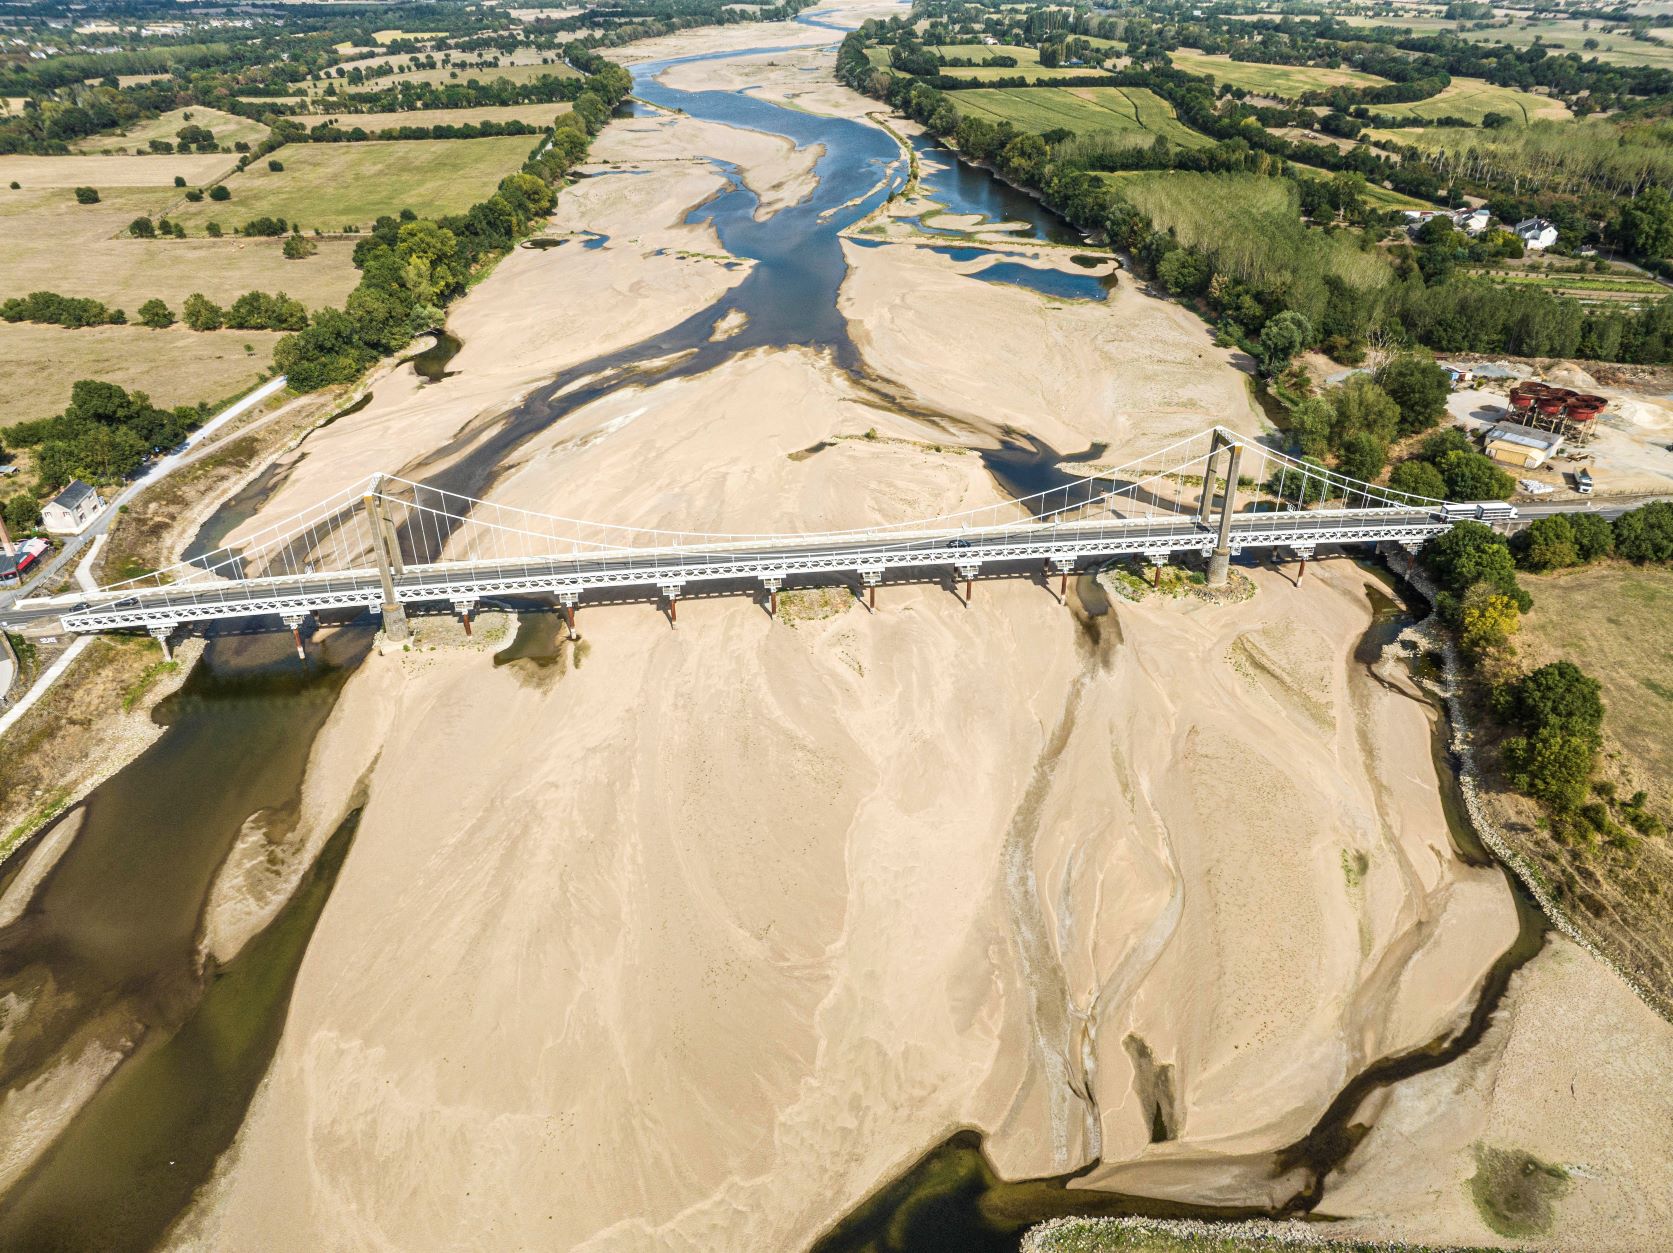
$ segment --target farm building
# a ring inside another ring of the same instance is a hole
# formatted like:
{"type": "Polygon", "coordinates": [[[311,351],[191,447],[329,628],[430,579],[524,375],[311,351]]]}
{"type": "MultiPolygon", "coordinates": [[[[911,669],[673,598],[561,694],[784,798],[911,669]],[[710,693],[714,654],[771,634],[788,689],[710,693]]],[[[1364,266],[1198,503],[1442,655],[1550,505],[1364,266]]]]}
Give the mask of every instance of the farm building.
{"type": "Polygon", "coordinates": [[[1558,236],[1558,227],[1546,219],[1535,217],[1517,223],[1514,230],[1527,249],[1542,250],[1556,243],[1558,236]]]}
{"type": "Polygon", "coordinates": [[[1486,436],[1485,451],[1495,461],[1521,469],[1535,469],[1542,465],[1561,448],[1563,441],[1561,434],[1536,429],[1511,422],[1501,422],[1490,430],[1486,436]]]}
{"type": "Polygon", "coordinates": [[[79,534],[104,511],[105,505],[95,489],[81,480],[73,480],[63,491],[42,506],[42,519],[45,529],[56,534],[79,534]]]}

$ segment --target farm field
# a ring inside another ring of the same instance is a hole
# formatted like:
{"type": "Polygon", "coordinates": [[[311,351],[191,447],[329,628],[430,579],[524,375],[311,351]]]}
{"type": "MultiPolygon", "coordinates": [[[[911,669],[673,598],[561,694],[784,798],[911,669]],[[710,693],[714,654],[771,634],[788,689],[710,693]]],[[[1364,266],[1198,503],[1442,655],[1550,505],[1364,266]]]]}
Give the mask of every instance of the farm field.
{"type": "Polygon", "coordinates": [[[156,139],[174,143],[179,130],[186,125],[201,126],[213,132],[217,144],[229,148],[239,140],[254,145],[268,137],[269,128],[260,123],[212,108],[194,106],[190,108],[174,110],[134,124],[125,133],[111,132],[86,137],[71,144],[72,150],[79,153],[94,153],[122,149],[143,152],[150,140],[156,139]]]}
{"type": "MultiPolygon", "coordinates": [[[[985,56],[1008,55],[1016,58],[1018,63],[1015,67],[992,66],[948,66],[944,73],[970,79],[989,80],[1024,76],[1030,79],[1072,79],[1097,76],[1106,72],[1096,64],[1076,67],[1044,67],[1039,62],[1038,52],[1035,48],[1007,45],[962,44],[933,46],[934,50],[945,56],[962,57],[978,60],[985,56]]],[[[875,47],[865,50],[875,66],[886,67],[889,63],[890,48],[875,47]]]]}
{"type": "Polygon", "coordinates": [[[1669,294],[1669,289],[1650,278],[1623,273],[1603,274],[1544,273],[1512,270],[1486,269],[1473,272],[1493,282],[1525,287],[1534,287],[1556,294],[1571,296],[1588,303],[1632,302],[1663,297],[1669,294]]]}
{"type": "Polygon", "coordinates": [[[1427,118],[1455,117],[1479,124],[1488,113],[1497,113],[1523,123],[1544,119],[1560,120],[1570,118],[1571,112],[1563,102],[1549,97],[1499,86],[1478,79],[1456,78],[1436,96],[1421,101],[1375,106],[1374,112],[1397,116],[1409,116],[1427,118]]]}
{"type": "Polygon", "coordinates": [[[1666,625],[1673,613],[1673,570],[1612,563],[1542,576],[1523,576],[1536,606],[1523,620],[1517,642],[1530,665],[1558,656],[1572,660],[1600,682],[1606,710],[1604,731],[1641,782],[1664,804],[1673,788],[1673,738],[1665,733],[1673,718],[1673,648],[1668,647],[1666,625]]]}
{"type": "Polygon", "coordinates": [[[571,109],[569,102],[555,102],[506,106],[357,113],[321,108],[305,116],[307,125],[312,126],[334,121],[344,129],[362,128],[369,132],[406,126],[428,126],[473,124],[488,121],[500,122],[517,121],[548,128],[557,116],[571,109]]]}
{"type": "Polygon", "coordinates": [[[1036,133],[1062,128],[1085,134],[1111,131],[1161,135],[1182,146],[1204,146],[1212,141],[1179,123],[1170,105],[1147,89],[1104,87],[1051,87],[1043,88],[966,89],[953,94],[954,104],[960,111],[997,122],[1006,121],[1036,133]]]}
{"type": "Polygon", "coordinates": [[[0,323],[0,423],[8,424],[51,416],[64,410],[74,381],[95,378],[146,392],[162,407],[224,399],[256,383],[271,363],[273,347],[281,336],[278,332],[244,331],[194,332],[179,326],[159,331],[132,325],[70,329],[26,323],[0,323]]]}
{"type": "Polygon", "coordinates": [[[1308,66],[1269,65],[1235,61],[1225,54],[1209,54],[1187,49],[1180,49],[1170,53],[1175,67],[1192,74],[1212,74],[1217,82],[1243,88],[1252,93],[1281,98],[1296,98],[1308,91],[1325,90],[1336,86],[1371,87],[1387,85],[1387,79],[1359,71],[1308,66]]]}
{"type": "Polygon", "coordinates": [[[1509,26],[1495,26],[1484,30],[1460,29],[1461,23],[1438,16],[1414,15],[1382,17],[1347,16],[1337,19],[1344,24],[1365,29],[1391,25],[1425,35],[1445,30],[1471,42],[1501,43],[1517,47],[1531,47],[1537,41],[1556,55],[1575,53],[1586,59],[1594,57],[1608,63],[1673,68],[1673,46],[1666,42],[1635,40],[1625,33],[1605,33],[1596,28],[1603,23],[1593,22],[1591,31],[1579,20],[1563,18],[1522,19],[1509,26]],[[1584,46],[1586,40],[1596,40],[1597,47],[1588,49],[1584,46]]]}
{"type": "Polygon", "coordinates": [[[233,198],[226,202],[183,203],[175,217],[193,230],[214,218],[229,226],[260,216],[281,217],[308,230],[341,231],[345,225],[370,225],[376,217],[409,208],[422,217],[460,212],[487,196],[503,177],[518,170],[532,145],[528,135],[467,140],[427,140],[295,145],[283,150],[284,170],[275,173],[258,163],[226,180],[233,198]]]}
{"type": "Polygon", "coordinates": [[[145,240],[128,237],[125,230],[134,217],[169,212],[184,203],[174,187],[112,189],[98,205],[78,206],[63,190],[27,189],[0,194],[0,298],[41,290],[96,299],[134,316],[143,301],[157,296],[179,312],[180,301],[196,290],[223,304],[245,291],[282,289],[312,308],[340,304],[358,280],[350,240],[321,240],[318,255],[299,261],[284,260],[281,240],[195,237],[182,240],[145,240]]]}
{"type": "Polygon", "coordinates": [[[99,206],[77,206],[70,189],[80,186],[91,186],[103,193],[110,188],[173,188],[173,178],[181,175],[191,186],[210,183],[235,166],[236,158],[228,154],[211,154],[38,156],[17,154],[0,156],[0,188],[16,180],[25,191],[52,187],[63,191],[60,201],[71,209],[95,209],[99,206]]]}
{"type": "Polygon", "coordinates": [[[466,68],[440,65],[432,70],[417,70],[368,80],[357,87],[337,78],[299,84],[315,95],[321,94],[328,83],[335,83],[340,94],[354,94],[380,90],[398,82],[421,83],[467,82],[473,80],[486,83],[502,78],[519,83],[532,81],[543,76],[576,77],[578,73],[567,65],[559,63],[543,64],[537,62],[532,64],[506,65],[484,68],[466,68]]]}

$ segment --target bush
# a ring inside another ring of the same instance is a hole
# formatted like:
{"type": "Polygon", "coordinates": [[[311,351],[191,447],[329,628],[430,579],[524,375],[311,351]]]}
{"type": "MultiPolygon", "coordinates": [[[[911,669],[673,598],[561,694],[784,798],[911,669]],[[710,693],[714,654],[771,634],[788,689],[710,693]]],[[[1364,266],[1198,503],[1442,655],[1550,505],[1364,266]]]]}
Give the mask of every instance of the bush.
{"type": "Polygon", "coordinates": [[[1375,382],[1394,400],[1400,411],[1400,433],[1407,435],[1430,428],[1446,413],[1446,399],[1450,392],[1450,378],[1447,372],[1428,358],[1412,355],[1405,355],[1392,359],[1374,374],[1375,382]]]}
{"type": "Polygon", "coordinates": [[[1427,461],[1414,458],[1402,462],[1394,468],[1389,481],[1391,488],[1407,495],[1434,500],[1444,500],[1446,496],[1446,484],[1439,471],[1427,461]]]}
{"type": "Polygon", "coordinates": [[[248,221],[240,228],[240,233],[253,237],[278,237],[287,233],[288,224],[284,218],[268,216],[262,216],[248,221]]]}
{"type": "Polygon", "coordinates": [[[75,187],[74,194],[77,203],[84,205],[100,203],[100,196],[98,191],[91,187],[75,187]]]}
{"type": "Polygon", "coordinates": [[[1514,478],[1499,468],[1488,458],[1480,453],[1453,451],[1442,457],[1437,466],[1446,484],[1448,498],[1455,501],[1503,500],[1508,498],[1517,488],[1514,478]]]}
{"type": "Polygon", "coordinates": [[[133,220],[130,224],[128,229],[130,234],[136,238],[155,238],[157,233],[155,225],[150,218],[142,216],[133,220]]]}
{"type": "Polygon", "coordinates": [[[223,234],[223,230],[219,222],[211,221],[206,224],[206,233],[209,238],[221,238],[223,234]]]}
{"type": "Polygon", "coordinates": [[[187,184],[186,180],[184,176],[176,175],[173,180],[173,185],[177,188],[184,188],[187,184]]]}
{"type": "Polygon", "coordinates": [[[75,328],[118,323],[125,319],[98,301],[87,298],[68,297],[52,292],[38,291],[21,298],[10,298],[0,304],[0,317],[9,323],[26,321],[75,328]]]}
{"type": "Polygon", "coordinates": [[[202,190],[197,188],[193,188],[185,191],[185,198],[188,202],[195,203],[201,202],[204,198],[204,194],[202,190]]]}
{"type": "Polygon", "coordinates": [[[224,311],[217,305],[210,301],[201,293],[192,293],[185,301],[183,307],[183,317],[188,327],[195,331],[210,331],[220,329],[224,323],[224,311]]]}
{"type": "Polygon", "coordinates": [[[1673,562],[1673,503],[1659,501],[1642,506],[1623,515],[1614,522],[1613,529],[1615,552],[1621,557],[1637,562],[1673,562]]]}
{"type": "Polygon", "coordinates": [[[231,197],[230,189],[224,184],[218,183],[208,189],[209,200],[219,202],[229,201],[231,197]]]}
{"type": "Polygon", "coordinates": [[[270,159],[267,163],[267,167],[270,172],[281,172],[285,169],[282,162],[276,159],[270,159]]]}
{"type": "Polygon", "coordinates": [[[143,303],[139,308],[138,315],[141,325],[155,329],[165,329],[175,323],[174,314],[161,299],[153,298],[143,303]]]}
{"type": "Polygon", "coordinates": [[[283,256],[287,259],[303,259],[313,255],[318,252],[318,246],[310,240],[300,235],[292,235],[287,237],[283,249],[283,256]]]}

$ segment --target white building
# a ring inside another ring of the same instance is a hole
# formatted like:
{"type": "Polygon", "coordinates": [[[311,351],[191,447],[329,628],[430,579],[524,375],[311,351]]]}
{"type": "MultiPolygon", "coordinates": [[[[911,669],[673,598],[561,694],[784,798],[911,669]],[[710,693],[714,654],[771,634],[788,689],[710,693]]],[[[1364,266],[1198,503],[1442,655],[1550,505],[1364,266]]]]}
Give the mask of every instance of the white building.
{"type": "Polygon", "coordinates": [[[1558,237],[1558,228],[1548,220],[1536,217],[1517,223],[1514,229],[1526,248],[1533,250],[1542,250],[1554,244],[1558,237]]]}
{"type": "Polygon", "coordinates": [[[1487,227],[1491,219],[1491,214],[1484,206],[1473,209],[1460,209],[1452,215],[1455,225],[1472,236],[1481,234],[1487,227]]]}
{"type": "Polygon", "coordinates": [[[73,480],[63,491],[42,506],[43,526],[50,532],[57,534],[81,534],[107,507],[94,488],[79,480],[73,480]]]}

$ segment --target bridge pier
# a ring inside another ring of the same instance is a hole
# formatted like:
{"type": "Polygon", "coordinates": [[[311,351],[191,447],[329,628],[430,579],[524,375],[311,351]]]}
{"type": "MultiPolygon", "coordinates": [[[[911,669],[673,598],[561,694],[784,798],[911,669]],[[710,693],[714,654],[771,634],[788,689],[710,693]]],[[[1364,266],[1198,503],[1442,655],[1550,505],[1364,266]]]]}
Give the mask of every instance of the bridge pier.
{"type": "Polygon", "coordinates": [[[462,624],[467,638],[472,637],[472,619],[476,613],[478,602],[476,598],[454,599],[452,605],[462,624]]]}
{"type": "Polygon", "coordinates": [[[867,591],[867,603],[868,611],[875,612],[876,605],[875,596],[877,587],[884,573],[884,566],[863,567],[858,570],[861,580],[867,591]]]}
{"type": "Polygon", "coordinates": [[[1067,590],[1067,580],[1074,567],[1075,561],[1074,557],[1070,556],[1054,554],[1047,559],[1047,577],[1053,569],[1060,575],[1060,582],[1058,595],[1059,601],[1066,604],[1067,590]]]}
{"type": "Polygon", "coordinates": [[[980,568],[980,564],[972,562],[956,563],[954,569],[958,576],[964,580],[965,586],[964,600],[967,606],[971,603],[973,592],[973,581],[980,568]]]}
{"type": "Polygon", "coordinates": [[[1406,569],[1405,573],[1408,578],[1412,575],[1416,556],[1422,547],[1422,543],[1417,541],[1404,541],[1399,545],[1407,553],[1406,569]]]}
{"type": "Polygon", "coordinates": [[[364,504],[368,514],[382,592],[381,610],[385,635],[391,642],[403,642],[409,637],[409,629],[404,608],[395,595],[394,576],[401,572],[397,547],[393,547],[377,486],[381,479],[381,475],[373,482],[373,490],[364,495],[364,504]]]}
{"type": "Polygon", "coordinates": [[[158,642],[165,662],[172,662],[172,651],[171,638],[178,625],[177,623],[159,623],[150,625],[149,632],[158,642]]]}
{"type": "Polygon", "coordinates": [[[1229,456],[1226,472],[1226,486],[1222,499],[1216,543],[1209,560],[1207,582],[1209,586],[1222,586],[1227,582],[1231,555],[1230,536],[1233,516],[1235,512],[1239,470],[1242,446],[1235,442],[1229,442],[1229,456]]]}
{"type": "Polygon", "coordinates": [[[561,610],[565,620],[569,638],[572,642],[580,638],[575,626],[575,612],[580,594],[578,590],[570,589],[560,589],[557,594],[561,610]]]}
{"type": "Polygon", "coordinates": [[[774,572],[762,575],[761,582],[768,593],[769,601],[769,616],[776,618],[778,603],[778,594],[784,579],[783,572],[774,572]]]}
{"type": "Polygon", "coordinates": [[[282,621],[291,630],[298,657],[302,660],[306,660],[305,648],[299,627],[306,621],[307,614],[298,614],[288,613],[282,615],[282,621]]]}
{"type": "Polygon", "coordinates": [[[1304,576],[1308,560],[1313,557],[1315,550],[1312,546],[1294,548],[1294,550],[1299,560],[1299,565],[1296,582],[1298,586],[1304,576]]]}
{"type": "Polygon", "coordinates": [[[1166,549],[1161,551],[1146,551],[1145,556],[1151,563],[1153,567],[1153,576],[1152,581],[1153,587],[1159,588],[1160,570],[1168,562],[1170,554],[1166,549]]]}
{"type": "Polygon", "coordinates": [[[683,583],[674,582],[660,585],[659,590],[666,601],[669,620],[672,627],[677,627],[677,601],[683,588],[683,583]]]}

